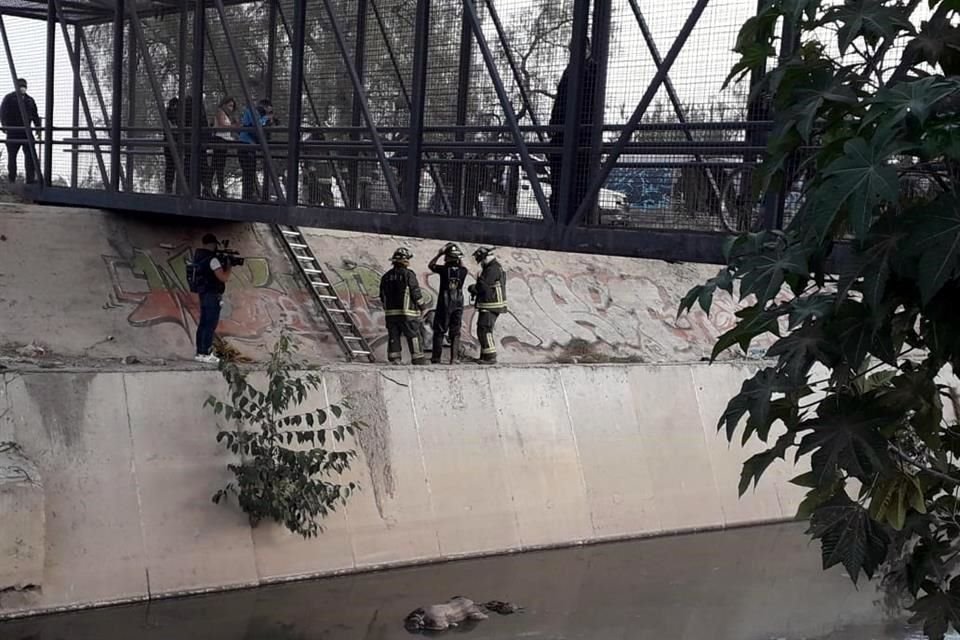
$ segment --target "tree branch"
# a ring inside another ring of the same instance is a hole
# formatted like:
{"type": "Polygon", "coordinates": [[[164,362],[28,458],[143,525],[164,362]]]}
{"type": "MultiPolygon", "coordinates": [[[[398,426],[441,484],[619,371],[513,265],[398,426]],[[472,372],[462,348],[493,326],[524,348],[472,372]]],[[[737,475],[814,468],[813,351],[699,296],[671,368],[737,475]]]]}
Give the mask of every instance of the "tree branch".
{"type": "Polygon", "coordinates": [[[949,475],[926,466],[917,460],[914,460],[895,444],[890,443],[889,447],[898,457],[919,471],[940,479],[954,486],[960,485],[960,480],[954,478],[949,475]]]}

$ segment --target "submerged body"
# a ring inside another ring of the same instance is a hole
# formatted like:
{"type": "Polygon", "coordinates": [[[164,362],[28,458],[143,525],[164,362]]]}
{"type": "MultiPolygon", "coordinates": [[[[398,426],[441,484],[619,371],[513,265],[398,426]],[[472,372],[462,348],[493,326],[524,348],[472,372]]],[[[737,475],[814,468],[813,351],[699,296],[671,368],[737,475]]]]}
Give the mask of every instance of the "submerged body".
{"type": "Polygon", "coordinates": [[[457,595],[446,603],[431,605],[424,608],[419,608],[410,613],[405,620],[405,626],[410,630],[420,630],[441,631],[456,626],[467,620],[482,620],[488,618],[480,606],[471,600],[457,595]]]}

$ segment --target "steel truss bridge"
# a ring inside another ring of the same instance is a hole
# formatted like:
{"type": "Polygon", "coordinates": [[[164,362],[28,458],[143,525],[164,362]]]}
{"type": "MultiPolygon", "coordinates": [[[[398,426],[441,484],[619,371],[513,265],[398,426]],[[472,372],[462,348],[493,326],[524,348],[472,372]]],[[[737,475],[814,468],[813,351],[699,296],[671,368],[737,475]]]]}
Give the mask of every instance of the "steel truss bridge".
{"type": "Polygon", "coordinates": [[[748,101],[758,73],[722,91],[739,25],[757,9],[753,0],[374,0],[0,0],[0,29],[10,78],[34,69],[46,78],[31,78],[30,90],[41,106],[42,126],[33,128],[28,149],[41,175],[31,194],[40,203],[329,228],[555,250],[709,262],[719,261],[722,237],[730,231],[781,226],[791,207],[790,190],[756,203],[751,191],[753,170],[766,148],[769,116],[748,101]],[[262,98],[271,101],[276,119],[239,123],[242,111],[256,110],[262,98]],[[227,95],[236,101],[229,126],[219,126],[214,114],[227,95]],[[247,190],[239,159],[247,161],[247,190]]]}

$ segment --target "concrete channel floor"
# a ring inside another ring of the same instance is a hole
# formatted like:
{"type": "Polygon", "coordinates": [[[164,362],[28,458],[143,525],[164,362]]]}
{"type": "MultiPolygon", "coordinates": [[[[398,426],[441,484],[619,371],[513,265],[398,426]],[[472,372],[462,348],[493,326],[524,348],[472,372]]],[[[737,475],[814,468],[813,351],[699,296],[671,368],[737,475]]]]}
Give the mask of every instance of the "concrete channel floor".
{"type": "Polygon", "coordinates": [[[401,624],[405,614],[417,607],[461,594],[482,601],[497,599],[517,602],[527,609],[513,616],[499,616],[442,634],[467,640],[538,638],[546,640],[840,640],[905,640],[922,637],[882,609],[880,596],[870,583],[856,589],[840,571],[821,572],[817,547],[808,541],[800,524],[783,524],[633,541],[472,560],[266,587],[258,589],[11,621],[0,624],[0,638],[11,640],[396,640],[410,636],[401,624]]]}

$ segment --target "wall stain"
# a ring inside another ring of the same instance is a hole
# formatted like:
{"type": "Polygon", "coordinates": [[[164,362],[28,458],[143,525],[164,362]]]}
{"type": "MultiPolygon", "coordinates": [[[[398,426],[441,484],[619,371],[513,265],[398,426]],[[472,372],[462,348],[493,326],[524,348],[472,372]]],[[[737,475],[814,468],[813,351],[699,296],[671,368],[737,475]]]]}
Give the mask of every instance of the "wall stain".
{"type": "Polygon", "coordinates": [[[386,498],[394,497],[396,488],[390,453],[390,428],[379,376],[375,374],[342,373],[339,377],[341,386],[350,405],[350,415],[352,419],[363,422],[365,426],[357,433],[357,439],[368,463],[376,507],[381,518],[391,527],[393,519],[384,515],[383,504],[386,498]]]}
{"type": "Polygon", "coordinates": [[[68,375],[27,375],[23,377],[25,388],[39,410],[44,429],[51,444],[60,446],[67,449],[78,447],[82,441],[82,431],[90,385],[97,374],[91,373],[80,373],[68,375]]]}

